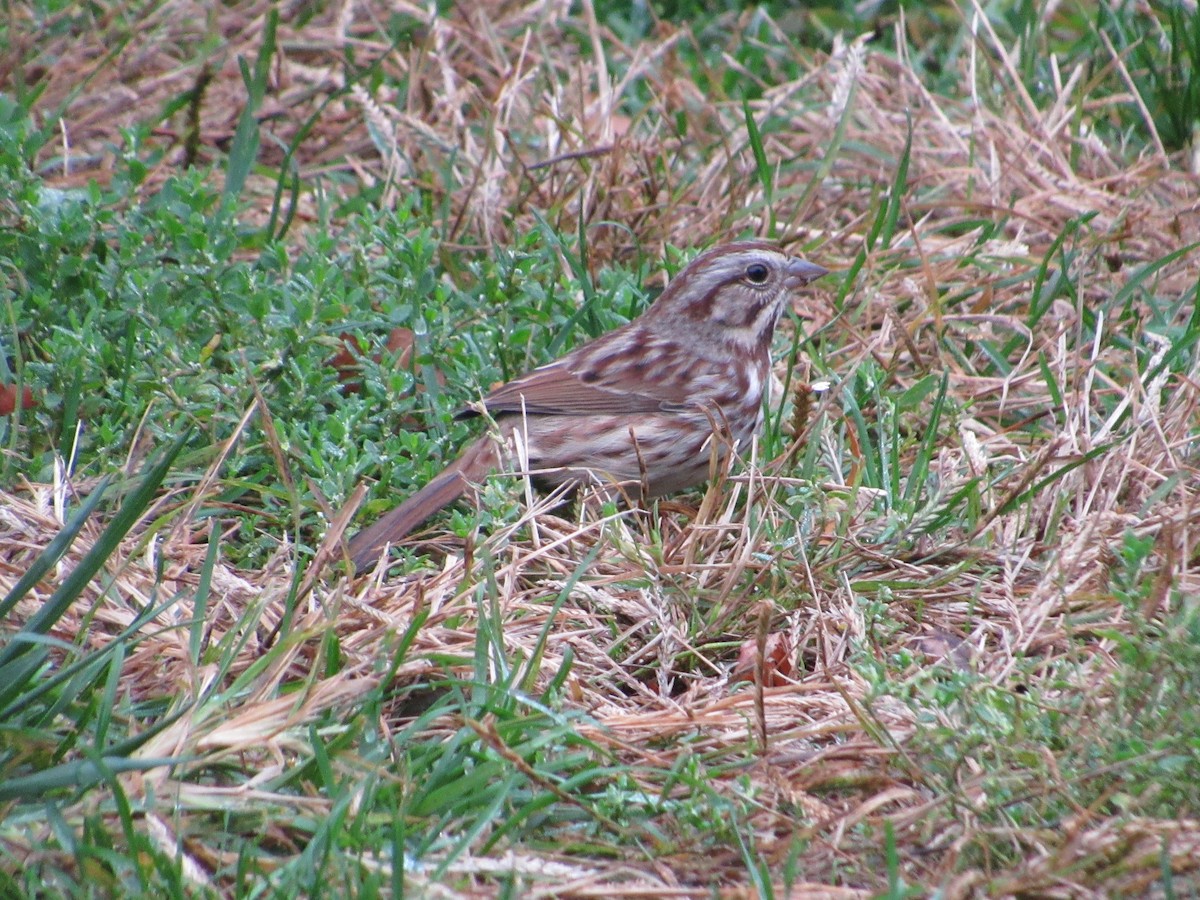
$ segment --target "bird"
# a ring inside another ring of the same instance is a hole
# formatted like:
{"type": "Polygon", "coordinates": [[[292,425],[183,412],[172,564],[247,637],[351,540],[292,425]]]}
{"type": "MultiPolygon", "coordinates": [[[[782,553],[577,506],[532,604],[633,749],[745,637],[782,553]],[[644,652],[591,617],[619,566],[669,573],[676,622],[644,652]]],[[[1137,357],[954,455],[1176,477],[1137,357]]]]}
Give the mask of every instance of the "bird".
{"type": "Polygon", "coordinates": [[[790,293],[829,271],[764,241],[739,241],[716,246],[697,255],[639,317],[493,390],[454,417],[463,419],[487,415],[497,427],[468,445],[458,457],[419,490],[350,539],[347,551],[356,572],[375,566],[382,554],[432,515],[470,491],[495,470],[526,471],[541,486],[596,484],[618,485],[646,500],[700,484],[709,474],[715,437],[721,457],[732,447],[746,447],[763,422],[762,399],[769,380],[771,340],[790,293]]]}

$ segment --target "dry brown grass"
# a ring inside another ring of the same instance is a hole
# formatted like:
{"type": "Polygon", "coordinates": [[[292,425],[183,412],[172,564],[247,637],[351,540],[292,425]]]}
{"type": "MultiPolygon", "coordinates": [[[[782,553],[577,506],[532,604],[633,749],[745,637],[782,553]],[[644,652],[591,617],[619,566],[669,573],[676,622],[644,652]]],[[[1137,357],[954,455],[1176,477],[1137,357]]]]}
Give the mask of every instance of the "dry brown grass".
{"type": "MultiPolygon", "coordinates": [[[[433,20],[416,4],[385,8],[350,3],[296,27],[283,17],[268,98],[258,116],[265,132],[259,162],[276,167],[312,115],[319,118],[295,148],[302,179],[342,174],[351,192],[361,180],[389,185],[392,202],[416,187],[450,199],[451,235],[507,244],[534,225],[530,210],[552,211],[554,225],[571,234],[580,221],[624,226],[592,228],[592,246],[627,251],[634,240],[649,251],[747,230],[761,232],[766,212],[739,104],[702,93],[673,62],[677,46],[693,38],[664,26],[660,41],[629,49],[618,43],[588,15],[570,15],[568,3],[497,3],[433,20]],[[405,49],[379,41],[379,22],[387,13],[411,17],[415,38],[405,49]],[[350,48],[358,65],[377,63],[386,80],[375,96],[340,70],[350,48]],[[637,89],[653,98],[634,119],[620,112],[621,101],[637,89]],[[689,132],[677,135],[670,124],[683,112],[689,132]],[[608,70],[620,62],[619,80],[608,70]]],[[[1123,264],[1162,257],[1200,225],[1194,179],[1152,153],[1131,167],[1125,155],[1077,129],[1078,72],[1063,73],[1061,100],[1047,110],[1036,109],[1002,60],[1003,48],[980,46],[977,65],[1012,95],[1000,114],[971,99],[953,101],[931,95],[911,68],[854,44],[840,48],[831,59],[811,61],[780,32],[777,56],[801,58],[805,76],[779,84],[746,72],[769,87],[753,112],[780,123],[764,136],[769,158],[778,162],[775,217],[785,235],[823,239],[826,254],[850,258],[857,248],[869,209],[860,192],[891,182],[911,115],[914,135],[910,180],[921,198],[903,211],[917,241],[934,224],[1005,214],[1013,220],[1006,236],[1035,258],[1071,217],[1094,212],[1097,241],[1113,243],[1123,264]],[[794,205],[829,149],[852,85],[855,96],[845,138],[815,194],[794,205]]],[[[151,190],[186,160],[191,109],[198,126],[197,164],[215,162],[229,146],[245,98],[236,59],[254,60],[271,4],[259,1],[213,11],[202,5],[170,4],[139,21],[118,5],[87,31],[48,41],[31,29],[9,57],[8,71],[47,84],[38,108],[61,111],[59,155],[45,170],[60,185],[80,185],[110,173],[119,128],[130,128],[202,84],[201,100],[158,122],[152,138],[165,152],[146,185],[151,190]]],[[[952,260],[971,235],[957,242],[934,238],[909,252],[952,260]]]]}
{"type": "MultiPolygon", "coordinates": [[[[1134,161],[1076,126],[1103,109],[1081,109],[1075,72],[1064,72],[1060,102],[1038,109],[1009,74],[1002,48],[982,38],[974,58],[1009,95],[986,104],[932,95],[910,67],[854,43],[825,58],[796,51],[803,77],[775,83],[752,106],[777,169],[771,208],[758,181],[740,104],[702,93],[675,60],[690,35],[663,24],[655,42],[625,48],[584,12],[550,2],[486,4],[430,22],[421,7],[344,4],[300,26],[285,8],[263,129],[285,146],[316,115],[295,156],[305,183],[321,175],[348,194],[361,182],[386,183],[389,203],[416,187],[448,201],[447,245],[509,244],[543,213],[566,234],[587,222],[594,263],[765,230],[768,219],[830,267],[849,266],[860,249],[913,126],[907,193],[892,246],[870,250],[841,313],[827,284],[797,302],[826,366],[845,376],[874,362],[893,393],[944,371],[956,419],[943,422],[933,465],[943,498],[987,473],[979,517],[942,533],[943,544],[898,541],[875,494],[828,483],[797,527],[788,474],[757,466],[709,491],[701,505],[654,522],[636,514],[563,520],[539,507],[469,549],[436,539],[407,576],[348,580],[329,570],[300,601],[284,652],[220,703],[203,705],[137,752],[144,758],[183,756],[194,762],[120,778],[130,798],[171,798],[177,820],[146,818],[155,842],[173,849],[182,817],[209,808],[279,811],[272,824],[286,843],[288,810],[325,811],[321,794],[258,792],[251,786],[309,752],[302,727],[327,710],[351,710],[376,686],[400,634],[426,616],[394,678],[400,687],[450,673],[470,678],[480,609],[499,616],[507,658],[539,661],[533,695],[572,657],[566,705],[588,717],[581,733],[639,777],[672,768],[684,754],[724,763],[712,783],[718,795],[757,797],[752,824],[758,852],[777,873],[798,836],[807,840],[796,897],[865,897],[885,887],[882,829],[893,827],[904,878],[945,888],[945,895],[1126,896],[1148,892],[1167,867],[1194,889],[1200,864],[1200,821],[1125,817],[1085,807],[1051,829],[1003,828],[987,813],[988,761],[937,774],[912,748],[924,728],[915,706],[881,692],[852,660],[865,647],[899,684],[923,670],[966,671],[1048,703],[1065,692],[1092,698],[1071,708],[1102,715],[1130,611],[1108,590],[1125,533],[1154,537],[1161,585],[1143,611],[1152,617],[1199,593],[1197,371],[1144,380],[1163,339],[1143,331],[1140,345],[1078,342],[1083,312],[1120,291],[1131,274],[1200,235],[1197,178],[1153,151],[1134,161]],[[1030,272],[1075,216],[1094,214],[1080,241],[1077,305],[1060,299],[1030,327],[1030,272]],[[728,681],[737,646],[767,631],[786,634],[803,668],[793,684],[759,690],[728,681]],[[388,48],[376,20],[398,12],[422,23],[410,47],[388,48]],[[385,73],[378,92],[345,82],[342,60],[349,49],[385,73]],[[1008,374],[998,376],[976,341],[1019,337],[1008,374]],[[252,777],[245,787],[220,788],[192,776],[224,761],[252,777]],[[1005,507],[1044,477],[1094,452],[1094,457],[1030,499],[1005,507]],[[342,670],[323,676],[324,637],[337,634],[342,670]],[[978,247],[977,220],[1005,219],[1003,234],[978,247]],[[630,119],[620,101],[636,88],[653,99],[630,119]],[[885,619],[867,610],[880,585],[888,586],[885,619]],[[979,849],[1007,846],[1002,861],[979,849]],[[1057,404],[1046,371],[1065,393],[1057,404]]],[[[244,93],[234,60],[254,55],[267,2],[223,7],[173,3],[136,22],[117,7],[91,33],[24,45],[25,79],[46,78],[41,109],[63,108],[63,158],[48,173],[60,185],[106,177],[116,133],[209,77],[198,116],[202,164],[228,145],[244,93]]],[[[186,598],[146,633],[123,667],[121,690],[133,696],[197,698],[219,673],[190,663],[186,623],[206,546],[181,520],[153,548],[165,563],[160,583],[143,531],[128,539],[88,598],[63,620],[58,637],[103,646],[155,595],[186,598]]],[[[742,856],[681,839],[659,859],[628,845],[626,857],[585,859],[519,849],[457,860],[449,872],[483,896],[496,892],[496,873],[518,872],[533,893],[583,897],[750,896],[742,856]]],[[[287,544],[261,572],[217,566],[205,640],[214,644],[257,622],[225,679],[247,676],[285,618],[295,559],[287,544]]],[[[57,531],[50,486],[28,485],[0,503],[0,583],[7,589],[57,531]]],[[[837,386],[810,415],[808,436],[832,457],[851,453],[837,386]]],[[[1013,793],[1034,799],[1068,794],[1078,772],[1054,783],[1055,752],[1046,749],[1046,768],[1010,772],[1013,793]]],[[[155,126],[154,139],[166,151],[146,187],[149,192],[185,158],[186,108],[155,126]]],[[[1153,285],[1157,295],[1182,297],[1196,286],[1196,254],[1165,264],[1153,285]]],[[[104,523],[91,523],[61,566],[17,610],[28,617],[93,541],[104,523]]],[[[196,883],[231,859],[194,838],[184,844],[196,883]]],[[[400,730],[415,714],[398,700],[383,726],[400,730]]],[[[278,165],[280,146],[264,139],[261,162],[278,165]]],[[[504,742],[480,722],[480,733],[503,754],[504,742]]]]}

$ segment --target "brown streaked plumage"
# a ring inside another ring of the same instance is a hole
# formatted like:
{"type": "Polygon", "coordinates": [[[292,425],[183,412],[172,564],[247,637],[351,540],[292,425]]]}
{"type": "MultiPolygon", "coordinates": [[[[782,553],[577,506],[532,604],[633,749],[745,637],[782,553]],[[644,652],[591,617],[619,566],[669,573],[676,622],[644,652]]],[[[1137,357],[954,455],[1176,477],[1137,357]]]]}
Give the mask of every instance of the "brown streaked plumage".
{"type": "MultiPolygon", "coordinates": [[[[514,468],[516,459],[523,456],[538,481],[550,485],[591,480],[624,483],[655,497],[699,484],[708,473],[715,428],[731,445],[746,446],[761,424],[761,402],[769,374],[771,338],[790,291],[826,273],[825,269],[760,242],[739,242],[716,247],[695,258],[640,317],[521,377],[495,388],[479,403],[495,421],[501,434],[477,439],[455,461],[412,496],[351,539],[348,551],[359,571],[375,562],[383,551],[499,467],[514,468]]],[[[459,413],[459,419],[480,414],[475,407],[459,413]]]]}

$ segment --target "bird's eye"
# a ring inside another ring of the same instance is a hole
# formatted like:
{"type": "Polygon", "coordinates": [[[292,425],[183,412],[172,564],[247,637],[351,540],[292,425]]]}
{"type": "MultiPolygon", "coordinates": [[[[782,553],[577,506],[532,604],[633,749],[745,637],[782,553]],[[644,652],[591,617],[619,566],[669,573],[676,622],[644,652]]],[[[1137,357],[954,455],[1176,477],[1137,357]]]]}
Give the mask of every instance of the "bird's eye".
{"type": "Polygon", "coordinates": [[[751,263],[746,270],[746,276],[747,280],[754,284],[759,285],[766,283],[769,276],[769,270],[767,266],[761,263],[751,263]]]}

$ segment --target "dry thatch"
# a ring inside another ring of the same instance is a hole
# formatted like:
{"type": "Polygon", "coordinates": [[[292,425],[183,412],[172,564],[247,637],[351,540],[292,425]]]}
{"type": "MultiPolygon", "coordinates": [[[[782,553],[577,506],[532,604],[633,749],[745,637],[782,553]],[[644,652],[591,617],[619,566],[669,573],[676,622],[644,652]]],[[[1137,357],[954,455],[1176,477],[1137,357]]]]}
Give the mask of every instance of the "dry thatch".
{"type": "MultiPolygon", "coordinates": [[[[380,8],[351,3],[308,21],[283,13],[266,98],[260,111],[262,165],[280,166],[287,146],[305,184],[322,175],[387,184],[393,201],[415,188],[449,196],[453,235],[471,235],[506,244],[533,226],[532,210],[550,211],[567,234],[588,226],[593,247],[627,250],[634,239],[653,253],[665,242],[679,247],[748,230],[760,234],[769,214],[739,104],[702,92],[671,63],[679,45],[694,38],[665,27],[659,41],[626,48],[596,23],[587,6],[575,16],[566,2],[481,5],[432,19],[417,5],[380,8]],[[391,47],[379,38],[379,21],[389,15],[411,19],[411,40],[391,47]],[[385,83],[374,95],[343,70],[349,52],[362,69],[378,65],[385,83]],[[622,111],[637,92],[652,98],[633,119],[622,111]],[[679,134],[672,123],[686,116],[687,134],[679,134]]],[[[863,234],[861,191],[890,184],[912,120],[913,141],[909,181],[921,197],[903,211],[921,245],[896,247],[907,255],[954,258],[956,242],[925,235],[936,226],[995,215],[1009,219],[1000,257],[1037,256],[1071,218],[1088,212],[1101,245],[1110,240],[1124,263],[1162,257],[1200,227],[1195,180],[1153,153],[1130,168],[1125,154],[1100,142],[1085,126],[1106,111],[1089,107],[1079,125],[1078,71],[1063,73],[1059,102],[1044,110],[1033,106],[1000,45],[980,45],[970,62],[992,89],[1010,91],[1002,113],[991,112],[978,97],[953,102],[929,93],[911,66],[870,52],[863,42],[840,46],[829,60],[809,59],[779,30],[769,53],[805,65],[805,76],[777,84],[767,73],[740,73],[767,88],[751,108],[760,123],[780,205],[772,211],[782,233],[822,239],[827,254],[853,255],[863,234]],[[794,188],[813,181],[810,195],[794,188]]],[[[149,189],[183,163],[205,163],[228,148],[246,97],[236,60],[256,58],[273,4],[259,1],[211,11],[184,3],[157,10],[147,21],[129,21],[118,7],[86,33],[39,40],[21,75],[47,84],[39,108],[60,113],[61,155],[44,169],[61,186],[107,177],[120,128],[129,129],[193,91],[196,99],[160,121],[150,137],[166,151],[146,183],[149,189]]]]}
{"type": "MultiPolygon", "coordinates": [[[[970,669],[1003,686],[1020,660],[1043,659],[1046,678],[1105,705],[1115,634],[1127,629],[1127,610],[1106,587],[1126,532],[1155,539],[1163,589],[1147,600],[1147,616],[1197,594],[1197,373],[1143,378],[1165,351],[1165,337],[1145,330],[1138,347],[1075,343],[1082,311],[1200,232],[1197,178],[1157,152],[1134,161],[1079,127],[1104,110],[1079,107],[1078,72],[1063,72],[1060,101],[1042,109],[1025,96],[1001,46],[982,36],[971,63],[1009,93],[1002,103],[933,96],[907,62],[878,55],[859,41],[809,59],[780,32],[771,54],[801,60],[804,77],[784,82],[746,71],[769,86],[751,107],[776,170],[770,202],[758,175],[740,104],[704,93],[672,63],[688,32],[662,24],[655,41],[629,48],[567,2],[466,4],[434,20],[419,6],[346,4],[303,23],[285,7],[262,122],[262,162],[277,166],[290,142],[304,182],[322,175],[352,193],[362,181],[386,184],[390,203],[418,188],[449,200],[452,242],[506,244],[535,226],[535,210],[568,233],[587,228],[595,261],[767,230],[768,220],[834,267],[869,249],[843,313],[824,286],[797,303],[839,373],[875,360],[898,393],[930,372],[945,372],[961,418],[940,437],[933,474],[943,497],[986,474],[985,513],[948,547],[898,547],[873,496],[832,483],[798,525],[787,471],[757,465],[711,489],[699,507],[653,522],[635,513],[564,520],[539,507],[471,548],[432,543],[430,560],[394,581],[323,576],[302,599],[281,654],[240,693],[183,718],[139,752],[145,757],[185,756],[197,762],[121,778],[129,797],[170,797],[177,810],[324,808],[323,797],[258,793],[250,785],[307,752],[302,726],[326,710],[351,709],[379,681],[398,635],[426,616],[394,678],[403,686],[455,669],[445,659],[472,659],[480,611],[499,616],[507,658],[538,659],[537,685],[547,683],[570,655],[569,705],[587,715],[586,737],[636,771],[669,769],[682,753],[739,761],[714,789],[734,795],[747,778],[762,810],[753,823],[760,855],[779,866],[799,833],[809,840],[799,896],[867,896],[886,882],[849,861],[892,825],[908,881],[945,885],[946,896],[1141,894],[1167,867],[1196,884],[1200,822],[1101,817],[1088,809],[1054,832],[1000,834],[972,812],[986,790],[987,771],[963,771],[955,785],[931,783],[907,749],[925,724],[848,664],[855,646],[916,668],[970,669]],[[1028,273],[1075,217],[1092,215],[1077,262],[1085,292],[1076,306],[1059,300],[1030,328],[1028,273]],[[730,646],[782,633],[804,668],[775,688],[732,684],[730,646]],[[891,186],[912,127],[909,173],[898,229],[890,247],[865,247],[874,194],[891,186]],[[1006,378],[952,347],[981,336],[1016,335],[1023,343],[1006,378]],[[1003,876],[963,857],[982,833],[1011,843],[1003,876]],[[251,777],[236,790],[195,781],[191,774],[225,759],[251,777]],[[378,91],[348,80],[342,62],[348,52],[385,73],[378,91]],[[866,585],[890,584],[886,629],[864,615],[866,585]],[[385,14],[411,17],[412,41],[389,47],[376,24],[385,14]],[[1006,507],[1043,476],[1096,453],[1030,502],[1006,507]],[[343,668],[321,676],[322,639],[337,634],[343,668]],[[653,99],[632,119],[623,100],[635,90],[653,99]],[[850,868],[863,890],[824,886],[850,868]],[[1005,222],[981,249],[978,220],[1005,222]],[[1057,402],[1047,372],[1069,393],[1057,402]],[[282,682],[309,686],[281,696],[282,682]]],[[[47,78],[41,109],[62,111],[63,155],[45,170],[60,185],[104,177],[118,128],[200,85],[198,161],[230,142],[244,93],[235,59],[254,57],[271,3],[249,2],[210,10],[183,3],[161,7],[149,21],[102,20],[92,33],[39,42],[23,78],[47,78]],[[207,60],[194,49],[214,40],[221,49],[207,60]]],[[[219,673],[191,665],[186,627],[205,548],[181,518],[152,552],[137,529],[86,598],[62,620],[60,638],[100,646],[129,625],[154,595],[183,598],[149,627],[124,665],[121,689],[133,696],[199,698],[219,673]]],[[[647,896],[746,896],[744,864],[730,853],[587,863],[537,852],[459,858],[450,871],[488,893],[492,874],[518,872],[535,893],[582,897],[647,896]]],[[[215,644],[256,622],[226,680],[247,674],[285,616],[294,560],[286,544],[274,563],[255,573],[217,566],[205,640],[215,644]]],[[[51,486],[30,485],[0,502],[0,584],[6,591],[56,532],[51,486]]],[[[188,106],[157,124],[151,138],[166,150],[147,189],[188,158],[188,106]]],[[[17,610],[28,617],[96,537],[102,523],[89,525],[62,565],[17,610]]],[[[1154,290],[1174,296],[1195,288],[1195,254],[1162,266],[1154,290]]],[[[836,386],[801,424],[818,443],[839,419],[836,386]]],[[[198,883],[227,858],[195,841],[186,845],[198,883]]],[[[174,823],[148,816],[145,827],[163,847],[175,847],[174,823]]],[[[397,729],[413,715],[400,703],[386,714],[397,729]]],[[[1035,798],[1056,787],[1031,780],[1021,787],[1035,798]]]]}

